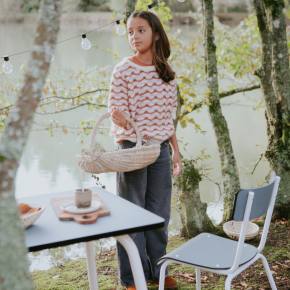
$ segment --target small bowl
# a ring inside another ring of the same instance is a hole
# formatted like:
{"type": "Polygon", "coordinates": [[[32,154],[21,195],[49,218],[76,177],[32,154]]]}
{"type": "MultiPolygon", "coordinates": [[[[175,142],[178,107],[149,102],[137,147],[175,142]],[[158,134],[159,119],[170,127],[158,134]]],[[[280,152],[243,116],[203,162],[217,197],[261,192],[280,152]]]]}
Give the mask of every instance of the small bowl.
{"type": "Polygon", "coordinates": [[[32,225],[40,216],[43,212],[45,209],[45,208],[44,204],[36,202],[32,202],[34,203],[28,203],[26,204],[32,208],[42,208],[38,211],[27,215],[21,216],[21,218],[22,224],[25,229],[32,225]]]}
{"type": "MultiPolygon", "coordinates": [[[[239,239],[241,229],[242,225],[242,222],[233,221],[229,221],[223,225],[223,229],[226,234],[231,238],[237,240],[239,239]]],[[[259,231],[259,226],[254,223],[250,222],[248,222],[248,224],[246,232],[245,240],[249,240],[252,239],[258,235],[259,231]]]]}

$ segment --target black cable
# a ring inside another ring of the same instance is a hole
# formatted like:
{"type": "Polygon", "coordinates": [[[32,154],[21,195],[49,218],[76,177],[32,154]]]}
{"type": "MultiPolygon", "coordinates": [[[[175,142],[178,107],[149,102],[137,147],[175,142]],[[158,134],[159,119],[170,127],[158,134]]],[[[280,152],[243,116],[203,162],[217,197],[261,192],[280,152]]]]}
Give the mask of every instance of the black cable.
{"type": "MultiPolygon", "coordinates": [[[[84,34],[88,34],[92,32],[100,29],[111,24],[115,23],[117,20],[116,20],[114,21],[113,21],[97,28],[87,32],[84,34]]],[[[81,36],[82,35],[77,35],[77,36],[66,39],[55,43],[55,45],[58,44],[62,43],[67,41],[81,36]]],[[[27,50],[27,51],[16,53],[17,54],[8,55],[9,57],[17,55],[22,54],[33,51],[31,50],[27,50]]],[[[120,18],[119,20],[118,18],[119,21],[125,18],[120,18]]],[[[0,57],[0,58],[4,58],[4,56],[0,57]]]]}

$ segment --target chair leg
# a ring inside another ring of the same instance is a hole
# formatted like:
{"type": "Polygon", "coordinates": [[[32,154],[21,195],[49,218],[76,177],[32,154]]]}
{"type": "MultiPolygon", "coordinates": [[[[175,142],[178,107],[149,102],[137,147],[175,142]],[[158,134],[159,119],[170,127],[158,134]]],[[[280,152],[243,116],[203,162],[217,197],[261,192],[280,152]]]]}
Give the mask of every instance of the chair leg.
{"type": "Polygon", "coordinates": [[[201,290],[201,276],[200,269],[198,268],[196,268],[196,290],[201,290]]]}
{"type": "Polygon", "coordinates": [[[274,281],[273,277],[271,273],[271,271],[269,267],[268,263],[266,259],[262,254],[261,257],[262,258],[260,258],[266,271],[271,287],[273,290],[277,290],[277,288],[274,281]]]}
{"type": "Polygon", "coordinates": [[[228,275],[228,276],[225,283],[225,290],[231,290],[231,284],[233,278],[235,278],[231,275],[228,275]]]}
{"type": "Polygon", "coordinates": [[[165,272],[168,265],[168,263],[169,265],[171,261],[167,260],[162,264],[162,265],[160,269],[159,285],[159,289],[158,287],[159,290],[164,290],[165,278],[165,272]]]}

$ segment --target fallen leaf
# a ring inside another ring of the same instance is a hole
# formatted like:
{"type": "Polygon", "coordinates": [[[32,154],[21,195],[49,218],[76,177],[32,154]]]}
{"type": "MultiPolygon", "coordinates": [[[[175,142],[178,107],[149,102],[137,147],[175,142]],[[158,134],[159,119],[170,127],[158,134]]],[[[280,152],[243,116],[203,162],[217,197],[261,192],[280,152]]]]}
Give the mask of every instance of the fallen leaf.
{"type": "Polygon", "coordinates": [[[240,282],[240,285],[246,287],[247,287],[247,284],[244,282],[240,282]]]}
{"type": "MultiPolygon", "coordinates": [[[[271,270],[271,274],[274,275],[278,274],[274,271],[272,270],[271,270]]],[[[261,273],[260,272],[260,274],[261,274],[261,273]]]]}
{"type": "Polygon", "coordinates": [[[279,269],[278,265],[273,266],[272,268],[276,270],[279,269]]]}

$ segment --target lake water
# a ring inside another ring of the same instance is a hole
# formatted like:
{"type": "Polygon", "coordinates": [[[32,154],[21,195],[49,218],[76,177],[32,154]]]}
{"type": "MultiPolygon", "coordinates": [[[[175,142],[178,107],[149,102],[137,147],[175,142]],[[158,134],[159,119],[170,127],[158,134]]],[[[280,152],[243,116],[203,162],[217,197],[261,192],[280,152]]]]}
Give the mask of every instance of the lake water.
{"type": "MultiPolygon", "coordinates": [[[[89,137],[85,138],[83,146],[77,140],[77,135],[71,134],[56,133],[53,138],[46,132],[31,132],[20,164],[16,179],[16,193],[17,198],[80,188],[81,184],[80,168],[76,164],[75,155],[80,153],[82,149],[89,147],[89,137]]],[[[265,181],[265,177],[270,170],[268,162],[263,159],[257,168],[254,175],[249,174],[267,145],[266,126],[263,108],[255,112],[250,108],[259,103],[261,96],[260,89],[252,92],[242,93],[221,100],[223,112],[229,127],[235,156],[239,167],[241,184],[242,188],[255,187],[265,181]]],[[[189,157],[188,153],[195,158],[203,150],[212,157],[205,162],[212,167],[209,177],[215,181],[220,182],[220,162],[214,132],[206,108],[190,114],[206,133],[203,135],[197,132],[190,125],[185,129],[177,127],[177,138],[185,144],[189,143],[186,153],[180,144],[180,150],[183,155],[189,157]]],[[[101,67],[109,65],[114,66],[118,63],[113,57],[100,50],[93,50],[85,51],[80,47],[81,37],[60,44],[56,47],[54,63],[63,67],[70,66],[78,70],[84,63],[92,67],[97,65],[101,67]]],[[[35,27],[27,24],[0,25],[0,37],[6,41],[0,41],[0,56],[12,54],[31,49],[35,27]]],[[[79,244],[35,253],[29,253],[30,270],[43,270],[59,263],[86,256],[83,244],[79,244]]],[[[127,40],[114,34],[114,24],[87,35],[92,44],[113,51],[117,50],[120,58],[128,56],[130,52],[127,40]]],[[[222,218],[222,201],[219,197],[218,187],[211,181],[203,180],[200,185],[201,200],[208,204],[208,213],[215,223],[219,223],[222,218]]],[[[55,116],[60,121],[65,121],[72,125],[79,125],[80,121],[88,117],[88,110],[81,108],[77,110],[55,116]]],[[[60,28],[59,41],[75,36],[95,28],[95,26],[81,27],[77,25],[71,25],[60,28]]],[[[106,186],[106,190],[115,194],[115,173],[99,174],[101,183],[106,186]]],[[[22,62],[28,59],[29,53],[9,58],[14,68],[14,75],[20,75],[19,69],[22,62]]],[[[178,234],[180,227],[180,220],[177,212],[173,209],[170,224],[170,235],[178,234]]],[[[171,27],[171,32],[182,29],[181,35],[186,39],[191,38],[196,34],[196,27],[171,27]]],[[[115,246],[114,238],[94,242],[97,251],[115,246]]],[[[97,141],[101,142],[107,150],[114,149],[113,138],[97,134],[97,141]]],[[[85,174],[85,186],[95,186],[95,181],[90,174],[85,174]]],[[[227,81],[220,81],[220,87],[225,89],[232,84],[227,81]]],[[[98,118],[93,113],[91,117],[98,118]]]]}

